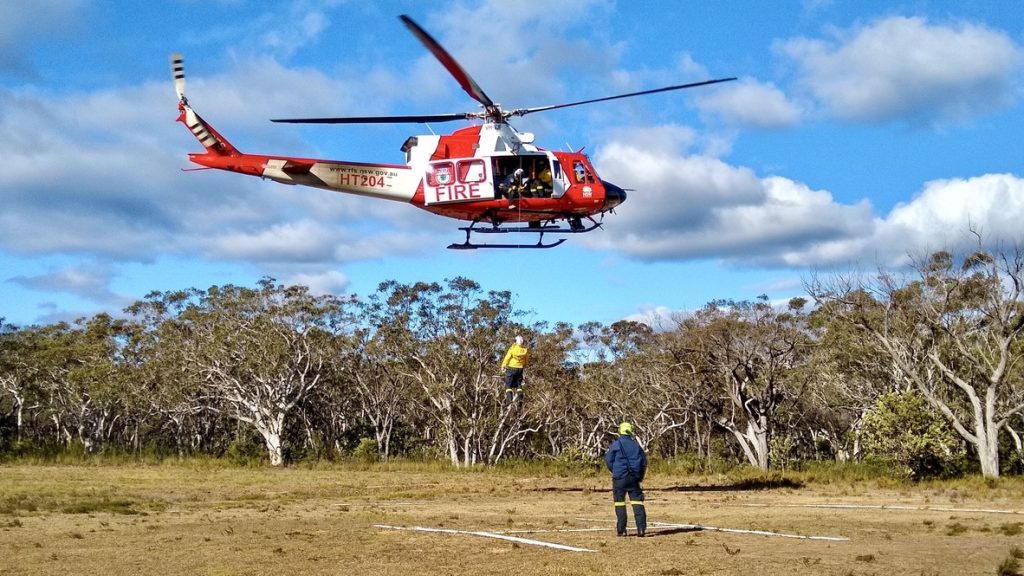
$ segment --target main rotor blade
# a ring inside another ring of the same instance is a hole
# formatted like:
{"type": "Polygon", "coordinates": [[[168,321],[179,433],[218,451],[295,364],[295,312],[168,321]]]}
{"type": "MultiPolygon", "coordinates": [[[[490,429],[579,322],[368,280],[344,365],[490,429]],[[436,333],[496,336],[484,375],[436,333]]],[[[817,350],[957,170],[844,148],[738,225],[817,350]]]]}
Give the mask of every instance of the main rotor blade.
{"type": "Polygon", "coordinates": [[[472,119],[479,116],[473,113],[453,113],[451,114],[419,115],[395,116],[340,117],[311,118],[272,119],[271,122],[284,123],[321,124],[359,124],[364,123],[368,124],[381,123],[430,123],[472,119]]]}
{"type": "Polygon", "coordinates": [[[469,95],[487,108],[491,108],[495,106],[494,102],[488,97],[480,87],[449,53],[433,38],[407,15],[401,15],[400,18],[408,28],[421,42],[441,63],[469,95]]]}
{"type": "Polygon", "coordinates": [[[508,114],[511,116],[523,116],[530,113],[570,107],[574,106],[637,96],[684,89],[708,85],[736,80],[736,77],[732,77],[665,87],[661,88],[629,93],[593,99],[562,104],[513,110],[508,114]]]}

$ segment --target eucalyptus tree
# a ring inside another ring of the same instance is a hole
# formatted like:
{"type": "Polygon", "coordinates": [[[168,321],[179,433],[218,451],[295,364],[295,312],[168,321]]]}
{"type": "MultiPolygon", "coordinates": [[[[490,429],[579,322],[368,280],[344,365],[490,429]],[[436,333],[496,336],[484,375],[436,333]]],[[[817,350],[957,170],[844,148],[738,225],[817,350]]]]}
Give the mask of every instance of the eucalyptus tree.
{"type": "Polygon", "coordinates": [[[557,322],[550,330],[543,324],[535,326],[535,330],[528,333],[533,341],[528,378],[524,386],[525,401],[519,405],[519,410],[527,419],[519,429],[510,429],[503,444],[508,445],[529,435],[533,442],[519,444],[517,455],[522,457],[533,455],[560,457],[573,446],[577,407],[582,400],[584,393],[581,389],[577,358],[579,342],[571,325],[557,322]]]}
{"type": "Polygon", "coordinates": [[[14,420],[15,428],[13,438],[0,438],[0,445],[6,440],[22,441],[26,404],[32,401],[33,395],[32,390],[31,365],[27,358],[27,350],[28,330],[20,330],[9,324],[4,324],[4,318],[0,317],[0,409],[7,411],[14,420]]]}
{"type": "Polygon", "coordinates": [[[592,453],[598,454],[604,450],[609,436],[613,434],[619,422],[626,420],[632,422],[638,440],[650,450],[674,454],[678,449],[678,430],[691,425],[694,414],[688,387],[691,382],[676,369],[670,343],[663,333],[657,333],[647,324],[623,319],[606,326],[589,322],[580,327],[583,342],[590,351],[589,361],[584,365],[582,383],[589,396],[585,401],[588,412],[580,430],[586,432],[585,441],[592,453]]]}
{"type": "Polygon", "coordinates": [[[453,465],[469,465],[481,462],[492,462],[499,457],[501,444],[510,433],[517,436],[525,419],[523,411],[504,405],[498,368],[503,348],[522,327],[512,322],[516,315],[509,291],[490,291],[485,294],[476,282],[461,277],[446,281],[444,286],[434,283],[401,284],[393,281],[382,283],[378,289],[387,310],[385,317],[394,319],[394,325],[408,332],[407,345],[403,359],[407,377],[422,389],[424,403],[444,452],[453,465]]]}
{"type": "Polygon", "coordinates": [[[40,415],[48,422],[36,421],[36,425],[48,429],[52,438],[68,446],[77,441],[87,450],[99,450],[111,438],[124,415],[124,376],[120,357],[123,340],[122,324],[106,314],[100,314],[88,319],[82,318],[71,324],[65,322],[24,330],[19,362],[23,370],[19,375],[23,387],[32,386],[40,415]]]}
{"type": "Polygon", "coordinates": [[[221,421],[220,404],[204,388],[193,360],[193,351],[200,347],[200,343],[191,340],[199,333],[184,329],[178,318],[188,308],[195,305],[200,293],[196,289],[163,292],[155,291],[126,308],[128,335],[125,352],[126,362],[131,368],[133,383],[130,391],[136,398],[135,406],[141,411],[154,414],[157,428],[154,432],[155,440],[170,443],[180,457],[194,451],[216,451],[226,448],[217,444],[217,430],[221,421]]]}
{"type": "Polygon", "coordinates": [[[686,353],[680,363],[704,392],[701,399],[704,409],[717,425],[732,435],[750,464],[764,470],[771,468],[771,436],[777,431],[780,410],[796,402],[807,384],[808,372],[801,369],[810,356],[813,344],[806,329],[806,316],[802,299],[793,299],[786,310],[778,310],[763,296],[755,301],[714,301],[681,322],[678,329],[686,353]]]}
{"type": "Polygon", "coordinates": [[[1017,415],[1024,413],[1024,389],[1021,385],[1022,357],[1021,337],[1024,332],[1024,255],[1019,248],[1011,251],[994,252],[983,249],[960,258],[943,250],[915,263],[912,276],[902,277],[882,270],[872,278],[839,277],[814,279],[809,288],[814,298],[860,330],[876,351],[892,363],[896,376],[923,396],[975,451],[984,477],[999,477],[999,435],[1017,415]]]}
{"type": "Polygon", "coordinates": [[[354,384],[355,400],[359,404],[360,414],[372,427],[378,455],[385,461],[390,457],[392,442],[396,427],[404,423],[408,425],[418,424],[420,419],[417,408],[425,402],[424,393],[417,381],[409,376],[410,356],[417,348],[418,342],[410,324],[410,311],[397,293],[401,294],[397,283],[383,283],[380,290],[360,303],[360,326],[355,335],[355,348],[351,372],[354,384]]]}
{"type": "Polygon", "coordinates": [[[834,458],[843,461],[859,458],[862,454],[862,426],[865,414],[874,409],[884,393],[904,393],[909,389],[906,381],[899,377],[898,369],[883,355],[878,354],[874,343],[864,338],[859,329],[847,321],[832,302],[820,306],[809,315],[809,324],[816,340],[813,363],[815,371],[801,409],[808,415],[809,432],[818,448],[826,447],[834,458]]]}
{"type": "MultiPolygon", "coordinates": [[[[227,285],[202,291],[194,289],[169,295],[175,313],[162,321],[160,331],[162,345],[185,372],[186,380],[198,385],[198,400],[229,417],[250,426],[262,437],[271,465],[278,466],[284,463],[284,432],[297,404],[321,383],[326,363],[335,361],[337,350],[334,338],[349,328],[352,322],[346,302],[333,295],[315,296],[305,286],[281,286],[270,278],[263,278],[256,289],[227,285]]],[[[193,398],[192,392],[186,390],[181,398],[193,398]]],[[[191,399],[185,405],[194,405],[191,399]]]]}
{"type": "Polygon", "coordinates": [[[580,326],[581,340],[590,353],[581,370],[580,386],[583,393],[577,425],[578,444],[592,456],[600,455],[606,448],[608,437],[614,433],[619,423],[625,420],[632,422],[638,439],[646,446],[648,439],[648,428],[645,416],[645,404],[648,399],[647,380],[653,374],[647,358],[648,345],[653,337],[653,331],[647,324],[622,319],[607,326],[592,322],[580,326]]]}

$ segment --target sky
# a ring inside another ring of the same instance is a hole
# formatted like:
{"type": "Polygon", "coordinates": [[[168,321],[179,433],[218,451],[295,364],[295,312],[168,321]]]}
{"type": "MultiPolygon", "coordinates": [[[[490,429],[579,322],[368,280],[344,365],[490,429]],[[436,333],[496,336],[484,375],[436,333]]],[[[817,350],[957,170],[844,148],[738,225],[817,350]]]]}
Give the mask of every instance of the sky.
{"type": "Polygon", "coordinates": [[[803,285],[813,273],[903,267],[911,257],[938,250],[1014,245],[1024,234],[1024,17],[1020,0],[752,0],[628,2],[608,0],[415,2],[411,1],[5,0],[0,36],[0,317],[16,325],[46,324],[106,312],[115,315],[150,292],[231,284],[252,286],[265,275],[321,293],[367,295],[385,280],[440,282],[462,275],[490,290],[510,290],[528,322],[610,323],[623,319],[657,322],[718,299],[783,301],[804,294],[803,285]],[[393,164],[404,161],[400,147],[409,135],[451,132],[462,124],[306,126],[272,124],[273,117],[451,113],[476,110],[476,103],[404,27],[398,15],[408,14],[445,46],[492,99],[507,108],[544,106],[721,77],[738,77],[735,82],[538,113],[511,122],[546,149],[587,151],[601,178],[630,190],[627,201],[604,219],[604,227],[549,250],[445,250],[450,242],[463,240],[459,222],[398,202],[361,198],[218,171],[189,171],[188,153],[203,151],[178,117],[168,55],[183,52],[190,105],[243,152],[393,164]]]}

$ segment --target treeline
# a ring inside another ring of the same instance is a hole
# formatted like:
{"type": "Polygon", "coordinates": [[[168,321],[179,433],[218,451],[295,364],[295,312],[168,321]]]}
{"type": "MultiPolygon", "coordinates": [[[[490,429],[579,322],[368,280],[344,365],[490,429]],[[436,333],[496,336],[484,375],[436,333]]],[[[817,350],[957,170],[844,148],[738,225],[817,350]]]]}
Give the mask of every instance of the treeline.
{"type": "Polygon", "coordinates": [[[0,451],[8,455],[72,449],[169,455],[263,453],[274,466],[291,460],[345,457],[354,453],[382,459],[403,456],[446,459],[455,465],[492,464],[508,458],[544,458],[588,462],[602,454],[618,422],[628,419],[651,455],[739,461],[764,469],[799,466],[804,462],[883,458],[897,474],[919,477],[980,472],[988,478],[1024,470],[1021,431],[1024,427],[1022,254],[979,252],[961,259],[942,251],[920,262],[913,274],[815,278],[807,284],[807,296],[777,307],[763,297],[750,301],[717,301],[656,328],[636,322],[567,324],[523,321],[530,313],[516,308],[509,291],[483,291],[475,281],[458,277],[441,284],[384,282],[368,297],[315,295],[304,286],[284,286],[267,277],[254,288],[230,286],[151,293],[116,318],[102,313],[76,322],[24,327],[0,324],[0,451]],[[524,335],[531,351],[523,402],[505,405],[499,368],[502,353],[516,335],[524,335]]]}

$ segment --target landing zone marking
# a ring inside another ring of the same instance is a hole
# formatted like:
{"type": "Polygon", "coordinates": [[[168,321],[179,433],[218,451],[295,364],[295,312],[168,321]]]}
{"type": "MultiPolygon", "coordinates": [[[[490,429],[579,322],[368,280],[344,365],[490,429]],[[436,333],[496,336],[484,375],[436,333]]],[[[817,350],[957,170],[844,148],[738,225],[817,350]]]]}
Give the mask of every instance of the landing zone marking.
{"type": "Polygon", "coordinates": [[[505,535],[492,532],[478,531],[466,531],[447,529],[421,527],[417,526],[411,527],[384,525],[375,524],[374,527],[385,529],[439,533],[468,535],[492,538],[510,541],[518,543],[548,547],[573,552],[596,552],[593,550],[523,538],[505,535]]]}

